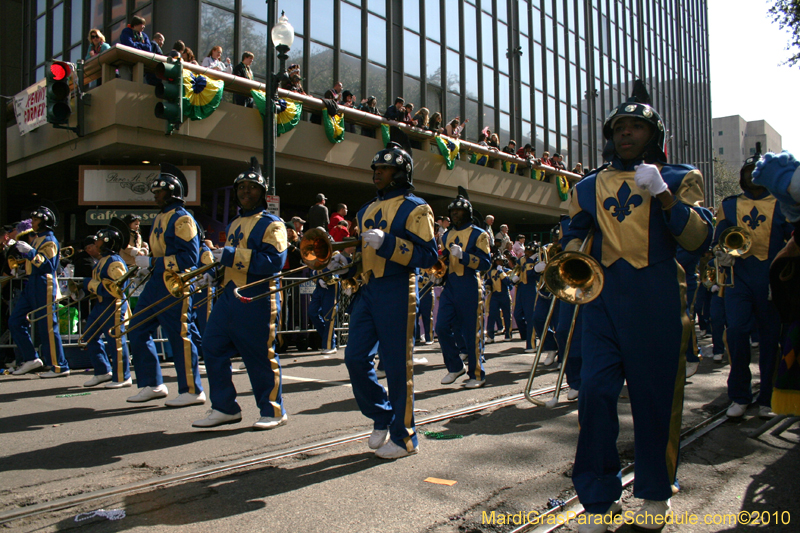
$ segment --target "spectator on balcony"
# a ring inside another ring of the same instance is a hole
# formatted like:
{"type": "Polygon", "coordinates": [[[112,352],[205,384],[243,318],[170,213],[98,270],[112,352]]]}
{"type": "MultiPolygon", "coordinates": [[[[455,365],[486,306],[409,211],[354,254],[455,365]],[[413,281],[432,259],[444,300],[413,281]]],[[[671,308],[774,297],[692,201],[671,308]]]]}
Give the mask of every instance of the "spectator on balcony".
{"type": "Polygon", "coordinates": [[[186,47],[183,41],[177,40],[173,45],[172,50],[167,54],[168,56],[176,59],[178,58],[182,58],[186,47]]]}
{"type": "Polygon", "coordinates": [[[326,202],[326,198],[324,194],[320,193],[316,195],[316,204],[310,207],[307,217],[308,222],[311,228],[319,227],[325,230],[327,230],[329,223],[329,215],[328,210],[325,204],[326,202]]]}
{"type": "Polygon", "coordinates": [[[88,38],[90,45],[89,50],[85,58],[87,61],[98,55],[104,51],[109,49],[110,45],[106,43],[105,37],[99,29],[93,29],[88,33],[88,38]]]}
{"type": "Polygon", "coordinates": [[[527,143],[524,147],[520,148],[517,152],[517,157],[530,161],[535,159],[535,152],[532,147],[531,143],[527,143]]]}
{"type": "Polygon", "coordinates": [[[342,203],[338,203],[336,207],[336,211],[331,215],[329,223],[327,227],[329,232],[333,235],[333,230],[341,221],[346,220],[343,218],[347,215],[348,211],[347,205],[342,203]]]}
{"type": "Polygon", "coordinates": [[[572,170],[572,172],[581,176],[585,175],[584,174],[584,170],[581,162],[578,162],[572,170]]]}
{"type": "Polygon", "coordinates": [[[122,30],[119,41],[120,44],[144,51],[149,52],[151,51],[151,43],[149,38],[144,32],[146,23],[145,19],[139,16],[133,16],[130,23],[122,30]]]}
{"type": "Polygon", "coordinates": [[[446,135],[455,139],[459,139],[465,127],[469,120],[468,119],[461,123],[460,121],[460,117],[456,117],[450,122],[449,122],[445,128],[446,132],[446,135]]]}
{"type": "Polygon", "coordinates": [[[159,54],[163,55],[163,50],[165,39],[164,35],[161,33],[156,32],[158,33],[155,33],[150,43],[154,43],[158,46],[159,54]]]}
{"type": "Polygon", "coordinates": [[[502,152],[514,156],[516,155],[516,142],[512,139],[513,140],[509,140],[508,145],[502,149],[502,152]]]}
{"type": "Polygon", "coordinates": [[[541,158],[540,163],[543,165],[554,167],[554,165],[551,159],[549,151],[544,151],[541,158]]]}
{"type": "MultiPolygon", "coordinates": [[[[253,74],[251,69],[251,65],[254,59],[254,54],[246,50],[242,55],[241,61],[233,70],[234,75],[245,78],[249,80],[253,80],[253,74]]],[[[246,107],[253,108],[253,98],[244,95],[234,94],[233,99],[234,104],[246,107]]]]}
{"type": "Polygon", "coordinates": [[[499,141],[499,137],[497,133],[492,133],[489,138],[488,142],[487,143],[489,148],[498,151],[500,150],[499,141]]]}
{"type": "Polygon", "coordinates": [[[182,60],[186,63],[198,65],[196,58],[191,48],[185,47],[181,55],[182,60]]]}
{"type": "Polygon", "coordinates": [[[442,132],[442,116],[440,112],[436,112],[431,115],[428,124],[426,128],[428,131],[432,131],[433,133],[438,134],[442,132]]]}
{"type": "Polygon", "coordinates": [[[221,59],[223,50],[221,46],[217,45],[212,48],[202,62],[202,66],[210,68],[210,69],[231,74],[233,69],[230,58],[228,56],[223,62],[221,59]]]}
{"type": "MultiPolygon", "coordinates": [[[[349,90],[345,90],[342,92],[340,106],[342,107],[346,107],[350,109],[355,109],[355,96],[349,90]]],[[[348,121],[344,121],[344,130],[349,133],[354,133],[356,132],[354,123],[348,121]]]]}
{"type": "Polygon", "coordinates": [[[299,65],[295,64],[291,64],[287,69],[287,73],[288,79],[283,80],[281,83],[281,88],[292,92],[296,92],[300,94],[306,94],[302,86],[302,79],[299,65]]]}
{"type": "Polygon", "coordinates": [[[402,97],[397,97],[393,106],[390,106],[383,115],[387,120],[399,122],[403,122],[405,115],[405,108],[404,110],[405,102],[402,97]]]}
{"type": "Polygon", "coordinates": [[[360,110],[372,114],[377,115],[381,115],[377,107],[377,99],[373,96],[369,96],[368,98],[362,99],[361,103],[358,108],[360,110]]]}
{"type": "Polygon", "coordinates": [[[340,104],[342,99],[342,90],[343,86],[341,82],[337,82],[332,89],[327,90],[324,94],[323,98],[333,100],[340,104]]]}
{"type": "Polygon", "coordinates": [[[427,129],[429,122],[429,110],[425,107],[421,107],[413,117],[414,126],[418,128],[423,130],[427,129]]]}
{"type": "Polygon", "coordinates": [[[566,166],[563,162],[563,157],[558,153],[554,153],[552,158],[551,161],[553,167],[556,168],[563,170],[566,170],[566,166]]]}

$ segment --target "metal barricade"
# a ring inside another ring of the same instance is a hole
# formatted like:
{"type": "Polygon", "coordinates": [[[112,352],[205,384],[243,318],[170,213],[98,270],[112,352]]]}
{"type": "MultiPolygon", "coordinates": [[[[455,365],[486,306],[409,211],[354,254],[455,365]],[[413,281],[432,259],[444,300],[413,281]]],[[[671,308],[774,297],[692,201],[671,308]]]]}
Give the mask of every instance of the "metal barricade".
{"type": "MultiPolygon", "coordinates": [[[[316,281],[310,281],[289,289],[283,292],[280,327],[278,333],[284,346],[293,345],[303,352],[311,343],[311,336],[317,332],[308,314],[308,308],[311,296],[316,287],[316,281]]],[[[339,347],[346,345],[349,320],[348,310],[353,297],[345,295],[340,291],[335,313],[335,324],[334,328],[337,334],[339,347]]],[[[282,278],[282,284],[287,285],[306,278],[282,278]]]]}

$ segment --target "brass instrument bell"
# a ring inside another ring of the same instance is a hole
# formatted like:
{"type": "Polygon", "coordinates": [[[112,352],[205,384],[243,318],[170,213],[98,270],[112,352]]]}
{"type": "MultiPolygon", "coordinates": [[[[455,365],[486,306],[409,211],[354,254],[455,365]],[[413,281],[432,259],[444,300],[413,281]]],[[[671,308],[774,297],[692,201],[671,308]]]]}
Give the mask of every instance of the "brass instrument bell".
{"type": "Polygon", "coordinates": [[[542,277],[549,291],[559,299],[571,304],[586,304],[598,297],[603,288],[604,278],[601,266],[597,260],[584,252],[566,251],[558,254],[549,261],[542,277]]]}

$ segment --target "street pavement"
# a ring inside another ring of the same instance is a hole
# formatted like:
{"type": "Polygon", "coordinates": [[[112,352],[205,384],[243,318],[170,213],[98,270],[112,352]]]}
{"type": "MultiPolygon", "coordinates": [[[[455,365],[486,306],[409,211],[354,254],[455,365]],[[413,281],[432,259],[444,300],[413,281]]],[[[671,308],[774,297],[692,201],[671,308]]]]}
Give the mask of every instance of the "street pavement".
{"type": "MultiPolygon", "coordinates": [[[[363,440],[145,492],[119,496],[62,511],[48,513],[4,524],[13,531],[118,531],[423,532],[505,532],[513,530],[515,515],[546,511],[549,499],[566,499],[574,494],[569,477],[577,438],[577,403],[566,403],[566,391],[557,409],[536,408],[525,400],[419,427],[420,454],[395,461],[378,460],[363,440]],[[114,521],[98,517],[75,523],[76,514],[101,509],[123,509],[127,517],[114,521]],[[430,483],[429,477],[456,482],[450,485],[430,483]]],[[[284,392],[289,424],[267,432],[250,429],[258,417],[246,373],[233,376],[243,411],[243,423],[205,431],[192,428],[190,422],[204,417],[209,405],[170,410],[160,401],[129,405],[125,400],[135,389],[82,389],[81,384],[91,375],[79,372],[58,380],[4,376],[0,380],[0,431],[3,445],[0,460],[0,513],[29,505],[349,435],[371,431],[371,423],[361,415],[354,403],[341,348],[337,354],[290,353],[283,356],[284,392]]],[[[753,407],[742,421],[729,422],[693,443],[682,455],[679,476],[681,491],[671,500],[676,513],[695,513],[701,523],[689,526],[668,525],[663,531],[743,531],[757,527],[714,524],[714,513],[758,512],[790,524],[758,526],[765,531],[799,531],[800,508],[792,491],[799,464],[797,425],[777,437],[747,438],[743,431],[761,424],[753,407]],[[702,523],[708,514],[712,524],[702,523]]],[[[520,393],[527,379],[533,355],[523,353],[524,344],[516,340],[487,345],[487,386],[471,390],[439,383],[445,372],[438,345],[418,347],[415,354],[416,419],[520,393]]],[[[689,428],[728,405],[725,389],[727,366],[708,359],[687,383],[683,427],[689,428]]],[[[627,398],[621,398],[619,451],[624,463],[633,461],[633,430],[627,398]]],[[[535,389],[555,384],[555,364],[536,378],[535,389]]],[[[171,398],[177,394],[174,368],[163,366],[171,398]]],[[[627,490],[623,500],[626,509],[636,509],[639,503],[627,490]]],[[[616,531],[627,532],[631,526],[623,525],[616,531]]]]}

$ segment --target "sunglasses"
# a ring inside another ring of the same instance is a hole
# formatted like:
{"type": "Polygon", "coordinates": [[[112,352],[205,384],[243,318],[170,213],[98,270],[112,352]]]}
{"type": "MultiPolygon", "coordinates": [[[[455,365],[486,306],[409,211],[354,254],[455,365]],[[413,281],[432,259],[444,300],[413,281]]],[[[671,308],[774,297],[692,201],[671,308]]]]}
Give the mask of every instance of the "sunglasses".
{"type": "Polygon", "coordinates": [[[91,35],[91,39],[94,39],[99,38],[97,35],[91,35]]]}

